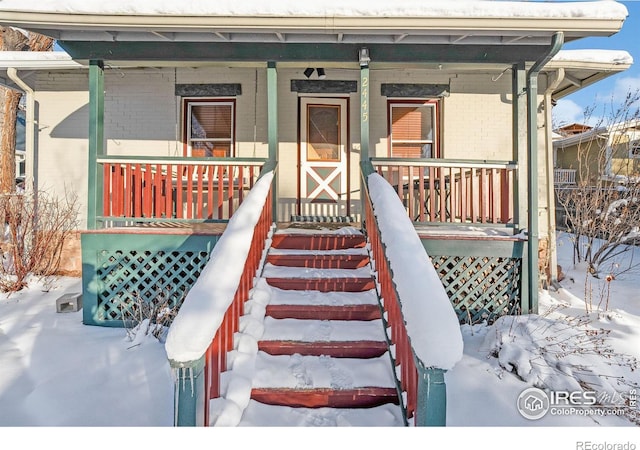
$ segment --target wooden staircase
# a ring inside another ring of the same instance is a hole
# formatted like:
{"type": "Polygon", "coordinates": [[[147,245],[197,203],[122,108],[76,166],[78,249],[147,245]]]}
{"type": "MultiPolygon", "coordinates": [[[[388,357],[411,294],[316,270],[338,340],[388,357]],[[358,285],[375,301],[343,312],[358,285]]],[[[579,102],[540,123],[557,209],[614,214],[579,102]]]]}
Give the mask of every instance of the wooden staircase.
{"type": "Polygon", "coordinates": [[[364,236],[360,232],[345,234],[339,230],[310,232],[280,230],[274,234],[262,276],[271,288],[271,299],[266,308],[263,336],[258,345],[255,376],[249,404],[244,413],[240,426],[404,426],[390,355],[364,236]]]}

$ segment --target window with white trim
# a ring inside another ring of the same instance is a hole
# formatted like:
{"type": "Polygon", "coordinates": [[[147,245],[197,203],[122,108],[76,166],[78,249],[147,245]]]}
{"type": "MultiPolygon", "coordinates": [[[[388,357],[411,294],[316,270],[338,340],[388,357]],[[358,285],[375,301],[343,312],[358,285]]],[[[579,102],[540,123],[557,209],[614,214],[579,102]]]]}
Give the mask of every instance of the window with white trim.
{"type": "Polygon", "coordinates": [[[202,157],[233,157],[235,153],[235,100],[201,99],[184,99],[185,127],[185,156],[202,157]]]}
{"type": "Polygon", "coordinates": [[[390,156],[404,158],[434,158],[439,157],[438,138],[438,104],[437,100],[413,101],[389,100],[388,106],[390,156]]]}
{"type": "Polygon", "coordinates": [[[632,158],[640,158],[640,140],[633,140],[629,142],[629,157],[632,158]]]}

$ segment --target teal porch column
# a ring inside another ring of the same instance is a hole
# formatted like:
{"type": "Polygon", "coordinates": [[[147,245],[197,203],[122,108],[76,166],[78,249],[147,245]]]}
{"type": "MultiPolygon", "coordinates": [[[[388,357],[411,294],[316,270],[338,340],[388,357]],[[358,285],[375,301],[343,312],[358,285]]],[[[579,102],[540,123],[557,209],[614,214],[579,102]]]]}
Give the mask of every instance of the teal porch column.
{"type": "Polygon", "coordinates": [[[363,61],[361,56],[360,63],[361,67],[360,72],[360,88],[361,92],[360,103],[361,112],[360,117],[360,121],[361,145],[360,162],[367,161],[370,157],[369,148],[370,130],[369,123],[370,119],[370,115],[369,111],[370,107],[369,100],[370,94],[369,90],[370,86],[369,69],[368,60],[363,61]]]}
{"type": "MultiPolygon", "coordinates": [[[[278,101],[277,74],[276,63],[270,60],[267,65],[267,106],[268,144],[269,160],[273,165],[277,161],[278,141],[278,101]]],[[[273,195],[272,208],[273,217],[276,222],[278,217],[277,210],[278,205],[277,198],[277,180],[274,176],[272,188],[272,197],[273,195]]]]}
{"type": "Polygon", "coordinates": [[[104,154],[104,68],[103,61],[99,60],[91,60],[89,68],[89,135],[88,158],[88,194],[87,229],[92,230],[97,228],[97,217],[102,215],[103,179],[102,171],[98,165],[97,159],[104,154]]]}
{"type": "Polygon", "coordinates": [[[209,426],[206,422],[208,413],[208,394],[206,390],[204,366],[206,361],[204,357],[187,365],[181,364],[169,361],[175,376],[174,397],[174,426],[209,426]]]}

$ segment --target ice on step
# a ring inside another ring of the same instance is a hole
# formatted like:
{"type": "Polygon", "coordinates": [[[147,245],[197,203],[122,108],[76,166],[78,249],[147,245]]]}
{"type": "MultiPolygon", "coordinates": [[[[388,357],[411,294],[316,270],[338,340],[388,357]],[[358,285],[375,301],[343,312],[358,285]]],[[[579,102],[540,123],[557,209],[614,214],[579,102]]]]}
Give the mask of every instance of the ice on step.
{"type": "Polygon", "coordinates": [[[327,292],[311,291],[285,290],[269,286],[267,288],[271,290],[270,305],[328,305],[332,306],[345,305],[378,305],[378,298],[375,289],[362,292],[327,292]]]}
{"type": "Polygon", "coordinates": [[[327,356],[277,355],[269,355],[263,352],[259,352],[256,359],[256,372],[253,382],[253,387],[268,388],[318,388],[349,389],[363,387],[372,387],[395,388],[394,376],[392,371],[389,354],[385,354],[377,358],[363,359],[341,358],[332,358],[327,356]]]}
{"type": "Polygon", "coordinates": [[[369,266],[355,269],[325,269],[301,267],[276,266],[270,263],[264,265],[263,277],[286,278],[367,278],[372,276],[371,269],[369,266]]]}
{"type": "Polygon", "coordinates": [[[239,426],[289,427],[387,427],[404,426],[401,408],[396,405],[388,404],[371,408],[346,409],[326,408],[295,408],[283,406],[267,405],[251,400],[245,412],[239,426]]]}
{"type": "Polygon", "coordinates": [[[266,317],[262,340],[277,340],[310,342],[315,341],[360,341],[364,340],[375,341],[385,341],[384,327],[381,320],[363,321],[315,320],[277,319],[266,317]]]}

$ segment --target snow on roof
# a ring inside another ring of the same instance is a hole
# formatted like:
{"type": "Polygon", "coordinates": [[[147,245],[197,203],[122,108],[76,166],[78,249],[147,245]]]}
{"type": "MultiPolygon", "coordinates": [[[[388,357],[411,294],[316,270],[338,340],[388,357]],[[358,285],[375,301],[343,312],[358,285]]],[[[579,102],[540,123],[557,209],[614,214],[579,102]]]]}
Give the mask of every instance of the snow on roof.
{"type": "Polygon", "coordinates": [[[351,17],[416,17],[523,18],[587,18],[624,20],[628,14],[626,7],[615,1],[567,2],[559,3],[519,1],[463,0],[395,0],[391,2],[387,0],[324,0],[317,2],[302,2],[298,0],[247,0],[240,2],[233,0],[193,0],[186,2],[177,2],[173,0],[113,0],[109,2],[102,0],[0,0],[0,11],[37,12],[67,14],[199,16],[203,15],[226,16],[308,16],[330,17],[334,16],[351,17]]]}
{"type": "Polygon", "coordinates": [[[628,64],[633,64],[633,58],[628,51],[620,50],[587,49],[586,49],[581,49],[577,50],[560,50],[552,59],[552,61],[592,62],[595,63],[628,64]]]}

